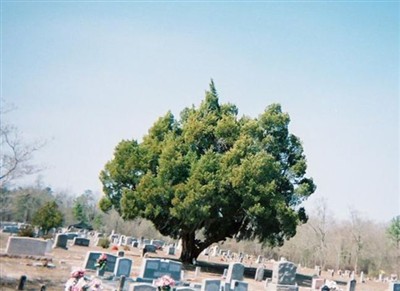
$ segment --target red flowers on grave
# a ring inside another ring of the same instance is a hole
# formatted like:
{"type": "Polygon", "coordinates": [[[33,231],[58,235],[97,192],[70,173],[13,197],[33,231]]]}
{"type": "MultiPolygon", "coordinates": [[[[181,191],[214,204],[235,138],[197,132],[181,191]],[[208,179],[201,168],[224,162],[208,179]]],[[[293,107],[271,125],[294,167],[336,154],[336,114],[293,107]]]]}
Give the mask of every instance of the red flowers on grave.
{"type": "Polygon", "coordinates": [[[155,281],[155,284],[158,288],[158,290],[165,290],[167,291],[172,290],[172,287],[175,286],[175,282],[170,276],[166,275],[163,276],[159,278],[155,281]]]}
{"type": "Polygon", "coordinates": [[[106,268],[107,262],[107,255],[104,253],[103,252],[97,260],[95,266],[97,268],[100,270],[104,270],[106,268]]]}

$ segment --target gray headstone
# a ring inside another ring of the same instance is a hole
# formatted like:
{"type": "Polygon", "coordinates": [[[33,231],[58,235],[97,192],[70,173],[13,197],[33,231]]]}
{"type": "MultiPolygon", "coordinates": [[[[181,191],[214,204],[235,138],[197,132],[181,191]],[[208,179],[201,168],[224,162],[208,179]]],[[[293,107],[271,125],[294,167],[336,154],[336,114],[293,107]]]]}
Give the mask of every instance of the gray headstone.
{"type": "Polygon", "coordinates": [[[46,240],[46,251],[44,252],[49,253],[53,250],[52,249],[54,244],[54,240],[52,239],[48,239],[50,240],[46,240]]]}
{"type": "Polygon", "coordinates": [[[389,286],[389,291],[400,291],[400,282],[391,282],[389,286]]]}
{"type": "Polygon", "coordinates": [[[230,263],[228,269],[226,277],[226,281],[229,282],[233,281],[231,280],[235,280],[242,281],[243,279],[244,269],[244,265],[240,263],[234,262],[232,263],[230,263]]]}
{"type": "Polygon", "coordinates": [[[173,246],[169,246],[167,249],[167,254],[170,255],[175,255],[175,247],[173,246]]]}
{"type": "Polygon", "coordinates": [[[66,249],[67,248],[68,236],[69,235],[64,234],[60,233],[62,234],[57,234],[56,238],[55,239],[55,243],[53,248],[62,248],[66,249]]]}
{"type": "Polygon", "coordinates": [[[170,260],[155,259],[151,258],[152,259],[145,259],[143,260],[139,277],[149,279],[156,279],[161,277],[164,275],[168,275],[176,281],[181,281],[182,263],[170,260]]]}
{"type": "Polygon", "coordinates": [[[75,237],[73,240],[73,245],[80,246],[84,246],[88,247],[90,243],[90,239],[85,238],[75,237]]]}
{"type": "Polygon", "coordinates": [[[132,260],[128,258],[118,257],[116,261],[115,269],[114,271],[114,275],[117,277],[119,277],[123,275],[126,277],[130,277],[131,270],[132,266],[132,260]]]}
{"type": "Polygon", "coordinates": [[[126,245],[131,245],[133,240],[133,238],[131,237],[127,237],[126,240],[126,245]]]}
{"type": "Polygon", "coordinates": [[[129,291],[156,291],[158,290],[157,287],[154,286],[150,284],[144,283],[140,283],[136,284],[130,285],[129,291]]]}
{"type": "Polygon", "coordinates": [[[146,252],[156,253],[157,247],[155,245],[149,244],[145,244],[143,248],[146,249],[146,252]]]}
{"type": "Polygon", "coordinates": [[[224,291],[230,291],[231,289],[230,282],[224,282],[223,286],[222,287],[224,291]]]}
{"type": "Polygon", "coordinates": [[[117,256],[120,257],[124,257],[125,253],[125,252],[121,250],[122,251],[118,251],[117,256]]]}
{"type": "Polygon", "coordinates": [[[272,282],[273,284],[288,285],[293,285],[295,284],[295,280],[296,272],[297,268],[296,265],[290,262],[284,261],[280,261],[275,263],[273,267],[272,282]]]}
{"type": "MultiPolygon", "coordinates": [[[[103,252],[88,252],[85,259],[84,264],[84,269],[95,270],[97,270],[96,269],[95,265],[97,260],[103,252]]],[[[107,264],[105,270],[105,271],[113,273],[115,268],[117,258],[118,257],[112,254],[106,253],[107,257],[107,264]]]]}
{"type": "Polygon", "coordinates": [[[356,287],[356,280],[350,280],[349,282],[348,280],[347,289],[345,290],[350,291],[355,291],[356,287]]]}
{"type": "Polygon", "coordinates": [[[39,239],[27,237],[9,237],[6,249],[6,253],[10,255],[23,255],[40,256],[44,256],[46,252],[47,246],[47,242],[42,239],[39,239]]]}
{"type": "Polygon", "coordinates": [[[210,279],[204,279],[202,282],[202,284],[201,291],[220,291],[221,286],[221,282],[220,280],[210,279]]]}
{"type": "Polygon", "coordinates": [[[256,269],[255,280],[256,281],[260,282],[263,281],[264,275],[264,269],[263,267],[259,267],[256,269]]]}

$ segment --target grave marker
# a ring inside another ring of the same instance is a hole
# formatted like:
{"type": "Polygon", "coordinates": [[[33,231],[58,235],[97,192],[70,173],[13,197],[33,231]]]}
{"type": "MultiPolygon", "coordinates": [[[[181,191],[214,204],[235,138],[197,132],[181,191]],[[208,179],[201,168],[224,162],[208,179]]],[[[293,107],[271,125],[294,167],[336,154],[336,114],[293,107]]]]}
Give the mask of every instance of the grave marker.
{"type": "Polygon", "coordinates": [[[123,276],[128,277],[130,277],[131,270],[132,264],[133,263],[131,259],[122,257],[118,257],[116,261],[115,269],[114,271],[114,275],[117,277],[123,276]]]}
{"type": "Polygon", "coordinates": [[[182,263],[170,260],[156,259],[144,259],[139,276],[139,277],[147,279],[156,279],[164,275],[168,275],[176,281],[181,281],[182,263]]]}
{"type": "Polygon", "coordinates": [[[90,239],[78,237],[75,237],[73,240],[73,245],[81,246],[85,246],[88,247],[90,243],[90,239]]]}
{"type": "Polygon", "coordinates": [[[203,279],[202,284],[201,291],[220,291],[221,286],[221,282],[220,280],[210,279],[203,279]]]}
{"type": "Polygon", "coordinates": [[[41,239],[32,238],[28,237],[9,237],[7,242],[6,253],[10,255],[22,255],[41,256],[45,256],[46,251],[47,247],[47,242],[41,239]]]}
{"type": "Polygon", "coordinates": [[[65,234],[59,233],[61,234],[57,234],[53,248],[60,248],[67,249],[68,236],[65,234]]]}
{"type": "Polygon", "coordinates": [[[230,282],[233,280],[242,281],[243,279],[244,269],[244,265],[240,263],[234,262],[232,263],[230,263],[228,269],[226,277],[226,281],[229,282],[230,282]]]}
{"type": "Polygon", "coordinates": [[[256,281],[261,282],[263,280],[264,276],[264,269],[263,267],[259,267],[256,269],[255,280],[256,281]]]}

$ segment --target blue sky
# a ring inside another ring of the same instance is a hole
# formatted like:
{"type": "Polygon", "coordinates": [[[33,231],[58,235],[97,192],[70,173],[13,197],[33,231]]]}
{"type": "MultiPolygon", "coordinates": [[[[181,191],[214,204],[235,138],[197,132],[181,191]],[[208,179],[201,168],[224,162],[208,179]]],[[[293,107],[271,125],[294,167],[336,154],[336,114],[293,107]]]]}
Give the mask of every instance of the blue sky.
{"type": "Polygon", "coordinates": [[[86,189],[102,192],[98,176],[105,163],[112,158],[114,148],[121,139],[140,139],[157,118],[170,110],[177,116],[184,107],[200,104],[211,78],[215,81],[221,102],[231,102],[238,106],[240,114],[256,117],[271,103],[278,102],[291,117],[291,131],[302,139],[308,162],[308,175],[313,177],[319,188],[305,205],[311,210],[319,199],[325,199],[336,218],[348,218],[350,209],[355,209],[368,218],[384,222],[400,214],[399,153],[399,2],[320,2],[235,2],[223,1],[193,2],[41,1],[2,1],[2,81],[2,99],[18,108],[1,119],[17,125],[26,140],[47,139],[49,144],[34,156],[37,163],[46,165],[47,169],[41,173],[43,181],[54,189],[80,194],[86,189]]]}

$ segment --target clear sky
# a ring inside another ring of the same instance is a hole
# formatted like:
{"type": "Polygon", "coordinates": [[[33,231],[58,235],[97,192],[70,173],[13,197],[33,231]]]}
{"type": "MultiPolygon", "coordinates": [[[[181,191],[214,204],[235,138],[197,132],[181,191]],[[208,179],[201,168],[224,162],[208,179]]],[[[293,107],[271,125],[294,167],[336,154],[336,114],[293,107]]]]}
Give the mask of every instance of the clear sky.
{"type": "Polygon", "coordinates": [[[336,218],[348,218],[350,208],[374,220],[385,222],[400,213],[399,154],[399,1],[343,1],[339,2],[309,1],[298,2],[260,1],[247,2],[211,1],[206,2],[83,1],[1,1],[2,99],[18,108],[2,117],[2,121],[16,124],[26,140],[45,139],[50,142],[34,156],[37,163],[46,165],[47,169],[41,173],[43,182],[56,190],[67,190],[77,195],[87,189],[102,192],[98,176],[105,163],[112,158],[114,147],[123,139],[141,139],[157,118],[170,110],[177,116],[184,107],[199,104],[212,77],[215,82],[222,103],[231,102],[238,106],[240,115],[258,116],[270,103],[278,102],[291,117],[291,131],[302,139],[308,162],[308,175],[314,178],[318,188],[306,204],[310,209],[323,197],[336,218]]]}

